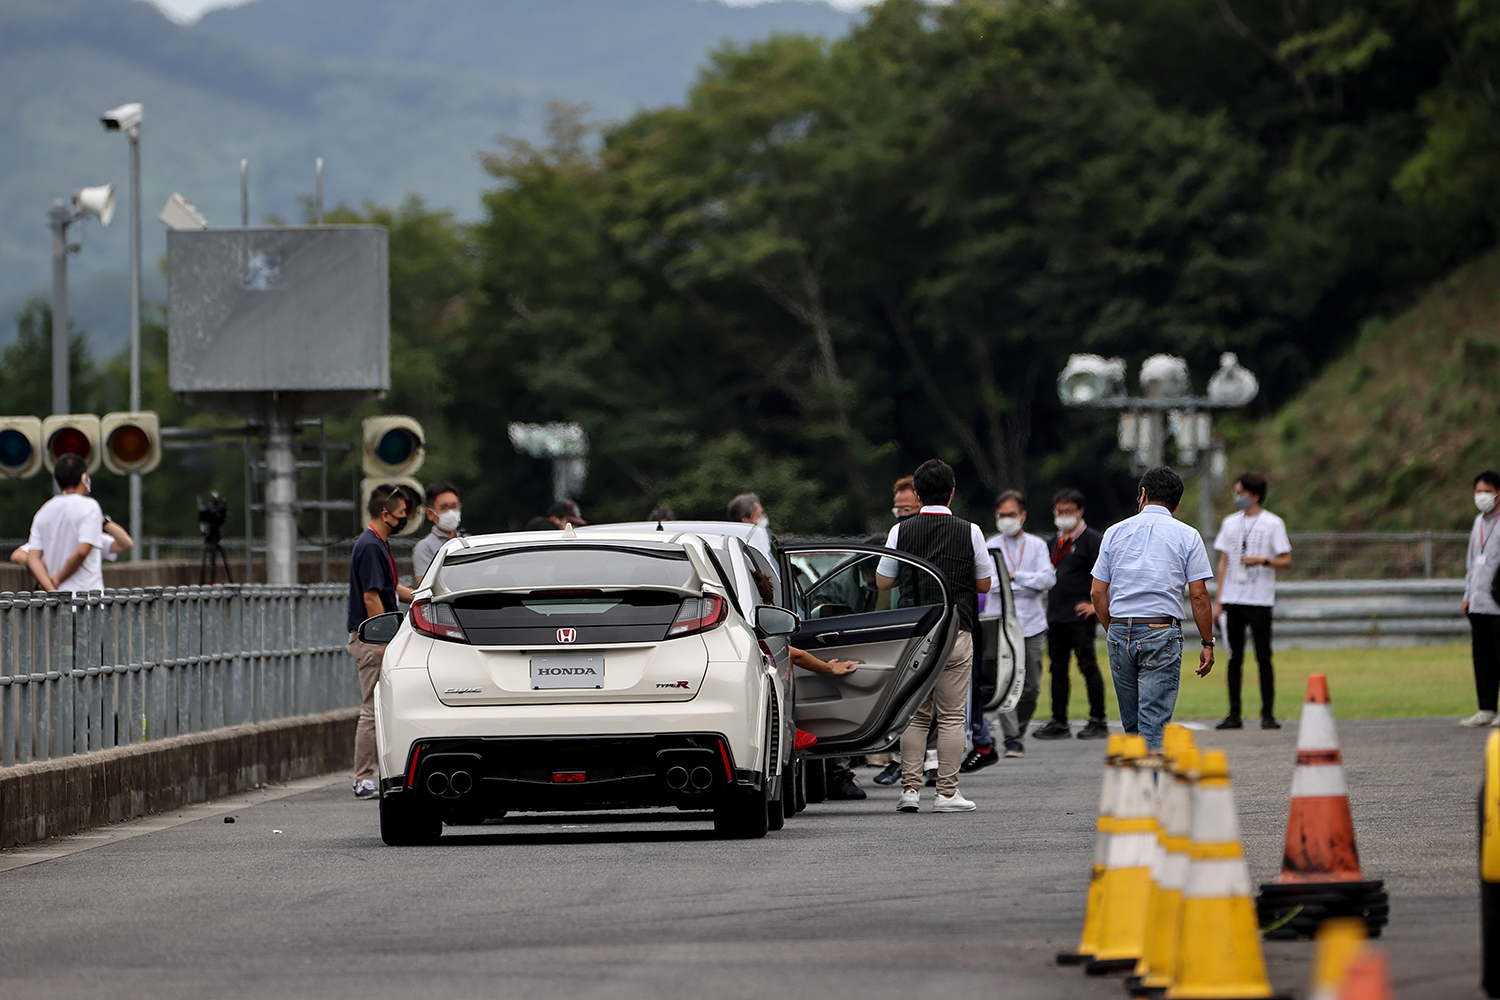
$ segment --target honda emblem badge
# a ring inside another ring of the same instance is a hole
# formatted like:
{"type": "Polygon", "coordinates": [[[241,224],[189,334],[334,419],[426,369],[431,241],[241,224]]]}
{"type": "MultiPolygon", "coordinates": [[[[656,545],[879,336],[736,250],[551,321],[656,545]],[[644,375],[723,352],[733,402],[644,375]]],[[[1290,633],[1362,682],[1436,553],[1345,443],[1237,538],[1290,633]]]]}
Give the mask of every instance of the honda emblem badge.
{"type": "Polygon", "coordinates": [[[572,643],[576,641],[577,637],[577,630],[573,628],[562,628],[557,630],[557,640],[561,643],[572,643]]]}

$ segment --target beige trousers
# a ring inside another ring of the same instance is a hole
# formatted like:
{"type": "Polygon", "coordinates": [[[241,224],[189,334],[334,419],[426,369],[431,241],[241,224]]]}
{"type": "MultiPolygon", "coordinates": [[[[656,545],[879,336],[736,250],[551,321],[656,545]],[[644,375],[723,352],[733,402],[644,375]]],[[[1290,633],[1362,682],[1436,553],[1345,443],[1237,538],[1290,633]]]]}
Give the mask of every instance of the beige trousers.
{"type": "Polygon", "coordinates": [[[357,665],[362,697],[362,702],[357,721],[354,748],[354,781],[358,782],[364,779],[375,779],[377,770],[374,710],[374,690],[379,677],[385,646],[359,641],[357,632],[351,632],[347,648],[357,665]]]}
{"type": "Polygon", "coordinates": [[[951,653],[930,696],[919,709],[901,738],[902,771],[901,783],[904,790],[920,789],[923,783],[923,763],[929,727],[934,716],[937,720],[937,749],[938,763],[937,794],[950,796],[957,790],[959,767],[963,756],[972,664],[973,642],[970,632],[962,631],[957,636],[951,653]]]}

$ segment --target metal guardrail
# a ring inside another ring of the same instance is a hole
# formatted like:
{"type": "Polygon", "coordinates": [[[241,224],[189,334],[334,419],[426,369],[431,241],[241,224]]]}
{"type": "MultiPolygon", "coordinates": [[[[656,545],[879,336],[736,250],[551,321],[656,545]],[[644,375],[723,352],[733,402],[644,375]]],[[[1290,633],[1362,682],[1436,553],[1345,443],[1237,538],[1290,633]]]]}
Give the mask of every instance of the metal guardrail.
{"type": "MultiPolygon", "coordinates": [[[[1348,580],[1277,582],[1272,641],[1276,647],[1397,646],[1458,642],[1469,635],[1469,625],[1459,610],[1464,590],[1464,580],[1348,580]]],[[[1184,599],[1184,621],[1191,621],[1191,608],[1184,599]]]]}
{"type": "Polygon", "coordinates": [[[358,677],[346,652],[347,587],[339,585],[283,586],[227,585],[86,593],[0,593],[0,767],[56,758],[247,723],[316,713],[360,704],[358,677]]]}

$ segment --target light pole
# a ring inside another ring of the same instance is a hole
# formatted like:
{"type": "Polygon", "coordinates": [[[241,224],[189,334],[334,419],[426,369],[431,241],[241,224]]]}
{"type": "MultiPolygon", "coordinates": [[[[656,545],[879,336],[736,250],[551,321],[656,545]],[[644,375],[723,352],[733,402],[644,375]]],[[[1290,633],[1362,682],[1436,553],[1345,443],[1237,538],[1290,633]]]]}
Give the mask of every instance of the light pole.
{"type": "Polygon", "coordinates": [[[1187,363],[1181,358],[1160,353],[1145,360],[1140,369],[1141,396],[1129,396],[1124,388],[1125,364],[1122,358],[1108,359],[1092,354],[1073,354],[1058,379],[1058,395],[1065,405],[1119,410],[1118,447],[1132,453],[1132,473],[1162,465],[1166,438],[1170,435],[1176,443],[1179,460],[1185,465],[1198,467],[1200,531],[1209,539],[1214,538],[1213,481],[1222,474],[1223,448],[1212,436],[1211,410],[1245,406],[1258,395],[1258,379],[1239,364],[1235,353],[1226,352],[1220,355],[1220,368],[1209,381],[1205,397],[1192,396],[1187,363]]]}
{"type": "Polygon", "coordinates": [[[72,250],[67,241],[67,228],[87,214],[95,214],[106,227],[111,221],[114,209],[114,185],[103,185],[81,189],[74,193],[72,210],[61,200],[55,200],[48,212],[48,223],[52,236],[53,297],[52,304],[52,414],[65,415],[71,412],[67,279],[67,255],[72,250]]]}
{"type": "MultiPolygon", "coordinates": [[[[100,118],[105,130],[125,132],[129,140],[130,160],[130,185],[131,246],[130,261],[129,408],[133,413],[141,409],[140,372],[141,242],[140,183],[140,159],[139,140],[143,109],[141,103],[130,103],[106,111],[100,118]]],[[[132,538],[142,538],[141,477],[134,473],[129,476],[129,530],[132,538]]],[[[131,559],[136,562],[142,558],[142,546],[132,546],[131,559]]]]}

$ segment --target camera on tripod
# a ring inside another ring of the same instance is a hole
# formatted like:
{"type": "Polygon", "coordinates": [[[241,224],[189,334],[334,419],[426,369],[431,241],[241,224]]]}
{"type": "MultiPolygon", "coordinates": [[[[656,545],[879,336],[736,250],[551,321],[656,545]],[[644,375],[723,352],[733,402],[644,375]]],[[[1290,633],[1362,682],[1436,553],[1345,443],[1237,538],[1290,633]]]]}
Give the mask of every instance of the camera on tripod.
{"type": "Polygon", "coordinates": [[[197,511],[200,531],[203,535],[203,553],[200,562],[200,585],[210,585],[215,583],[216,562],[222,562],[227,582],[233,583],[228,560],[221,544],[222,529],[227,519],[228,508],[226,500],[216,491],[212,491],[206,504],[201,496],[197,498],[197,511]]]}

